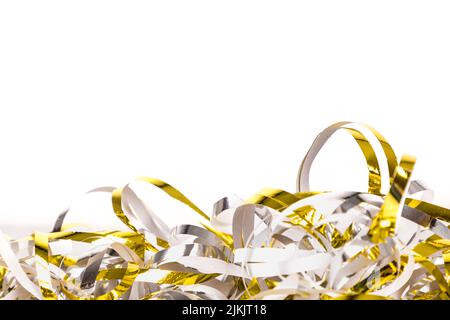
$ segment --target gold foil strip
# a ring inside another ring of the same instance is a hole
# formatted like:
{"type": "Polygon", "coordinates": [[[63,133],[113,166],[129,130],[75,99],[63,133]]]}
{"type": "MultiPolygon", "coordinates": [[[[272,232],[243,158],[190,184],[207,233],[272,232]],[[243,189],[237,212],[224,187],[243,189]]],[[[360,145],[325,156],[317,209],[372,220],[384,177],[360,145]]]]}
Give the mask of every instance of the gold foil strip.
{"type": "Polygon", "coordinates": [[[210,216],[199,208],[177,189],[162,180],[144,177],[137,179],[150,187],[159,188],[171,198],[184,204],[199,215],[199,220],[170,229],[163,220],[164,213],[154,213],[128,183],[124,188],[105,187],[94,189],[88,193],[106,192],[111,194],[112,212],[129,230],[97,230],[63,223],[71,208],[65,210],[58,216],[51,233],[36,232],[24,239],[10,239],[0,230],[0,299],[60,299],[83,300],[152,299],[313,299],[336,300],[398,299],[411,300],[435,299],[446,300],[450,298],[450,210],[431,203],[433,192],[420,181],[411,181],[415,158],[405,154],[398,163],[393,149],[384,137],[372,127],[350,122],[339,122],[328,127],[317,136],[302,162],[297,179],[297,191],[293,193],[281,189],[264,188],[246,200],[229,197],[216,202],[210,216]],[[352,135],[364,155],[368,170],[367,191],[311,191],[309,185],[309,172],[316,156],[331,136],[339,130],[344,130],[352,135]],[[387,166],[386,173],[380,168],[383,161],[387,166]]]}

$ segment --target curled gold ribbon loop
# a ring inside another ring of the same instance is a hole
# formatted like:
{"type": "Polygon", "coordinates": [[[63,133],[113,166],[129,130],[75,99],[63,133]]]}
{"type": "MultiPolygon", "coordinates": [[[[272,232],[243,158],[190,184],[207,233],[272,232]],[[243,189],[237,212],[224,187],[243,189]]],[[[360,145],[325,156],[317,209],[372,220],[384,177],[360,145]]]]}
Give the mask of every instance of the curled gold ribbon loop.
{"type": "MultiPolygon", "coordinates": [[[[362,131],[351,127],[359,124],[348,122],[339,122],[328,127],[321,132],[316,138],[302,161],[297,177],[297,192],[306,192],[310,191],[309,178],[310,169],[315,158],[319,152],[331,136],[338,130],[343,129],[351,134],[358,144],[366,160],[369,173],[368,184],[368,193],[381,194],[381,171],[376,154],[369,140],[362,131]]],[[[390,180],[392,184],[395,167],[396,169],[397,163],[395,154],[391,146],[381,134],[370,126],[358,125],[369,129],[380,143],[385,155],[389,171],[390,180]]]]}

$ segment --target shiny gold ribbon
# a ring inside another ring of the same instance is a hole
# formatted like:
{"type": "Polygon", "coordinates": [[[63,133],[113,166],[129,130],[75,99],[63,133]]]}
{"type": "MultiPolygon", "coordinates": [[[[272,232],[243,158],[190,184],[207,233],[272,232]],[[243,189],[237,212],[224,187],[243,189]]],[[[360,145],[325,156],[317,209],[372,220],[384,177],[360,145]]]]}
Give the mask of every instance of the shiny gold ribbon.
{"type": "Polygon", "coordinates": [[[137,180],[158,189],[190,208],[202,218],[191,225],[180,225],[170,230],[163,224],[162,216],[151,211],[133,193],[130,185],[120,188],[98,188],[90,192],[111,192],[113,213],[132,231],[108,231],[86,230],[77,225],[63,225],[68,209],[58,217],[52,233],[37,232],[25,239],[7,239],[0,235],[0,299],[61,299],[84,300],[146,299],[258,299],[262,298],[348,300],[383,299],[450,299],[450,210],[428,202],[429,193],[421,198],[412,198],[416,193],[427,190],[420,182],[410,180],[416,158],[405,154],[398,163],[393,149],[384,137],[370,126],[347,122],[339,122],[328,127],[318,135],[302,161],[297,178],[297,191],[293,193],[273,188],[264,188],[246,200],[233,205],[227,198],[221,199],[210,216],[204,212],[176,188],[159,179],[142,177],[137,180]],[[340,129],[351,134],[365,157],[368,171],[367,192],[310,191],[309,173],[316,156],[332,135],[340,129]],[[383,173],[379,164],[385,161],[388,170],[383,173]],[[378,143],[382,154],[378,155],[374,143],[378,143]],[[405,220],[417,229],[405,228],[405,220]],[[389,181],[389,188],[382,182],[389,181]]]}

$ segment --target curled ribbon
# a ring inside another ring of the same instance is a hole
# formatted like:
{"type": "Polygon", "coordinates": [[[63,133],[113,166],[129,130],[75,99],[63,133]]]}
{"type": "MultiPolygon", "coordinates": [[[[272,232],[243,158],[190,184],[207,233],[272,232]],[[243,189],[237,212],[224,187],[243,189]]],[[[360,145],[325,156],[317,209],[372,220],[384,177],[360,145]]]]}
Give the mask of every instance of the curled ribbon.
{"type": "Polygon", "coordinates": [[[61,299],[86,300],[143,299],[365,299],[446,300],[450,298],[450,210],[431,203],[433,192],[418,180],[410,181],[416,158],[406,154],[398,160],[392,147],[378,131],[368,126],[347,122],[339,122],[328,127],[318,135],[302,161],[297,178],[297,193],[265,187],[247,200],[228,197],[216,202],[209,216],[177,189],[161,180],[143,177],[138,180],[161,190],[171,198],[189,207],[201,217],[201,221],[169,228],[160,215],[151,210],[148,199],[138,196],[129,184],[122,188],[105,187],[94,189],[88,193],[106,192],[111,194],[113,211],[129,230],[94,230],[63,224],[69,209],[63,211],[57,218],[52,231],[48,233],[37,232],[26,238],[10,239],[0,231],[0,299],[61,299]],[[344,130],[352,135],[364,155],[368,170],[368,191],[310,191],[309,174],[316,155],[337,130],[344,130]],[[383,154],[377,154],[376,142],[383,154]],[[383,161],[387,169],[382,171],[383,161]]]}

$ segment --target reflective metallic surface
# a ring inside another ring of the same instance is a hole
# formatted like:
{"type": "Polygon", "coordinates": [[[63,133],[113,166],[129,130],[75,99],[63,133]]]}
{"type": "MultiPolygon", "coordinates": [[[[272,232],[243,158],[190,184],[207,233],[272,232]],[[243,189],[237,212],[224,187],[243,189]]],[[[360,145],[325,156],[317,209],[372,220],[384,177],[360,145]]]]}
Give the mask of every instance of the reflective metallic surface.
{"type": "Polygon", "coordinates": [[[105,187],[94,189],[88,193],[105,192],[111,194],[113,213],[130,231],[92,230],[85,227],[63,224],[70,209],[64,210],[56,220],[52,231],[48,233],[37,232],[25,238],[11,239],[0,230],[0,299],[70,299],[74,300],[157,299],[388,299],[450,299],[450,210],[430,203],[434,193],[420,181],[410,181],[416,158],[408,155],[400,156],[400,162],[386,139],[372,127],[346,122],[340,122],[328,127],[316,138],[301,164],[297,180],[297,193],[266,187],[245,200],[232,197],[223,198],[216,202],[210,215],[200,209],[178,190],[162,180],[144,177],[137,179],[150,188],[158,188],[168,195],[167,201],[179,201],[198,214],[199,220],[169,228],[162,218],[165,212],[154,212],[148,199],[138,196],[130,184],[121,188],[105,187]],[[309,172],[317,154],[331,136],[341,128],[350,133],[364,154],[368,170],[367,191],[311,191],[309,187],[309,172]],[[379,167],[383,160],[388,165],[385,173],[379,167]],[[378,155],[373,143],[378,143],[383,154],[378,155]],[[385,187],[382,181],[390,181],[385,187]]]}

